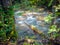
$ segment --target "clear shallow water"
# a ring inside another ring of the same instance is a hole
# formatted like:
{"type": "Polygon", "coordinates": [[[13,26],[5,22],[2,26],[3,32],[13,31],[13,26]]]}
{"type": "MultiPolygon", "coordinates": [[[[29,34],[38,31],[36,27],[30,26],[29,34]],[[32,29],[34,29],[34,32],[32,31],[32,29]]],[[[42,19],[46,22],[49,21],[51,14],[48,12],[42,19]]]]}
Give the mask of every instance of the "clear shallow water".
{"type": "MultiPolygon", "coordinates": [[[[25,17],[21,15],[18,15],[18,13],[20,13],[21,11],[17,11],[17,12],[15,12],[16,31],[18,32],[18,38],[20,39],[20,38],[26,38],[28,36],[28,37],[34,37],[35,36],[35,38],[33,39],[40,40],[41,38],[38,34],[36,36],[33,31],[25,23],[27,23],[28,25],[33,25],[36,26],[36,28],[42,31],[47,35],[47,33],[49,28],[49,25],[44,22],[44,20],[43,21],[42,20],[38,20],[37,17],[41,16],[44,17],[47,16],[48,14],[47,12],[43,12],[43,13],[37,13],[37,12],[33,12],[33,14],[32,13],[26,13],[26,16],[25,17]],[[26,22],[24,23],[24,22],[26,22]]],[[[22,11],[23,12],[23,11],[22,11]]],[[[43,18],[42,19],[43,19],[43,18]]]]}

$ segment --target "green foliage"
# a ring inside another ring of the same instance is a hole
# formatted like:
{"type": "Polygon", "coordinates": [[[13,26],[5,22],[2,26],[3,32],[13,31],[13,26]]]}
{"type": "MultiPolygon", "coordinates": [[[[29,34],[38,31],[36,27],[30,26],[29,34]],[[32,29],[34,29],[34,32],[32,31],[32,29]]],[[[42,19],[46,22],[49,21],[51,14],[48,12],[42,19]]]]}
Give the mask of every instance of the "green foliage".
{"type": "Polygon", "coordinates": [[[0,27],[3,26],[2,21],[0,21],[0,27]]]}
{"type": "Polygon", "coordinates": [[[49,8],[51,6],[54,0],[50,0],[48,6],[49,8]]]}
{"type": "Polygon", "coordinates": [[[0,30],[0,41],[4,41],[2,42],[6,41],[6,34],[4,30],[0,30]]]}
{"type": "Polygon", "coordinates": [[[29,8],[30,7],[31,8],[33,6],[37,7],[44,6],[49,8],[50,7],[53,5],[54,0],[20,0],[20,4],[18,1],[15,1],[19,3],[16,3],[14,7],[15,7],[15,9],[19,8],[19,9],[21,8],[24,9],[22,8],[27,9],[27,6],[29,8]]]}
{"type": "Polygon", "coordinates": [[[10,6],[9,9],[6,10],[7,14],[9,15],[13,15],[14,14],[13,7],[14,6],[10,6]]]}
{"type": "Polygon", "coordinates": [[[44,18],[45,22],[50,23],[51,23],[52,18],[53,19],[52,15],[54,14],[50,14],[44,18]]]}
{"type": "Polygon", "coordinates": [[[24,41],[23,45],[31,45],[29,43],[25,42],[24,41]]]}
{"type": "Polygon", "coordinates": [[[59,12],[60,8],[60,4],[58,5],[57,5],[55,10],[56,14],[55,12],[56,16],[59,16],[60,14],[60,10],[59,12]]]}
{"type": "Polygon", "coordinates": [[[49,32],[47,33],[52,34],[52,36],[55,40],[55,38],[60,36],[60,32],[59,34],[60,29],[55,27],[57,26],[55,25],[51,26],[51,29],[49,29],[49,32]]]}
{"type": "MultiPolygon", "coordinates": [[[[50,27],[48,33],[51,38],[52,36],[52,39],[56,39],[57,36],[57,39],[60,35],[60,28],[56,27],[59,25],[57,24],[54,24],[50,25],[50,27]]],[[[45,16],[45,22],[50,23],[51,23],[52,19],[54,19],[58,18],[58,17],[60,14],[59,10],[60,10],[59,6],[60,7],[59,5],[55,7],[55,16],[53,17],[52,18],[53,14],[49,14],[46,18],[45,16]]],[[[53,22],[54,22],[54,21],[53,20],[53,22]]],[[[57,42],[58,42],[58,41],[57,40],[57,42]]]]}
{"type": "Polygon", "coordinates": [[[0,41],[4,42],[5,41],[8,39],[14,41],[17,39],[17,34],[15,30],[14,17],[14,15],[13,6],[8,7],[10,8],[6,8],[8,9],[3,11],[2,7],[0,10],[1,14],[0,12],[1,15],[0,16],[1,19],[0,20],[0,29],[1,27],[0,32],[0,41]],[[6,12],[6,13],[5,14],[5,12],[6,12]]]}
{"type": "Polygon", "coordinates": [[[13,5],[14,10],[19,10],[21,6],[20,5],[19,3],[15,3],[17,4],[13,5]]]}
{"type": "Polygon", "coordinates": [[[48,33],[56,32],[57,31],[56,27],[57,29],[56,25],[52,25],[50,28],[48,33]]]}

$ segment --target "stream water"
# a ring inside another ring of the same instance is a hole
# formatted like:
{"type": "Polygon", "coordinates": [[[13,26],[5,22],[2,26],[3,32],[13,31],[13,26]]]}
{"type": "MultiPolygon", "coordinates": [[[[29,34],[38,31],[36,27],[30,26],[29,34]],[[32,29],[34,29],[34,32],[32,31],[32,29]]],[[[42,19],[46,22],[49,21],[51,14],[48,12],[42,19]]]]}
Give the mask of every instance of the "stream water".
{"type": "Polygon", "coordinates": [[[23,15],[19,15],[18,13],[21,13],[25,11],[17,11],[17,12],[15,12],[16,31],[18,32],[18,37],[19,39],[23,39],[23,38],[32,38],[36,40],[40,40],[41,38],[38,34],[36,35],[34,33],[25,23],[27,23],[28,25],[33,25],[36,26],[37,29],[39,29],[40,31],[43,31],[47,35],[48,29],[49,29],[49,24],[45,23],[45,21],[44,21],[44,17],[46,17],[48,15],[48,12],[28,12],[23,15]],[[26,22],[24,23],[24,22],[26,22]]]}

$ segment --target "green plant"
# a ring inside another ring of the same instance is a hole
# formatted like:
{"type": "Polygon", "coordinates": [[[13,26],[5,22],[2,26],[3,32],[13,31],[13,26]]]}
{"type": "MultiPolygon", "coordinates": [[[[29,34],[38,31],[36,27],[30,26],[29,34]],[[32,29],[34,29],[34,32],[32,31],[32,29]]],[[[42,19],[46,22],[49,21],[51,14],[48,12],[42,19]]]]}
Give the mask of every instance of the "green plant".
{"type": "Polygon", "coordinates": [[[13,6],[10,6],[7,10],[3,10],[2,6],[0,10],[1,14],[0,12],[0,19],[1,17],[0,22],[0,41],[2,42],[6,42],[9,41],[7,42],[11,41],[9,40],[16,41],[17,37],[17,34],[15,30],[14,17],[14,15],[13,6]],[[6,13],[5,14],[5,12],[6,12],[6,13]]]}
{"type": "Polygon", "coordinates": [[[50,14],[44,18],[45,22],[47,23],[51,23],[52,18],[53,19],[52,15],[54,14],[50,14]]]}
{"type": "Polygon", "coordinates": [[[57,30],[56,27],[57,29],[56,25],[52,25],[50,28],[48,33],[57,32],[57,30]]]}
{"type": "Polygon", "coordinates": [[[56,25],[52,25],[49,30],[48,33],[53,35],[51,36],[55,39],[57,36],[58,38],[60,34],[58,33],[60,30],[60,28],[56,28],[58,27],[56,25]]]}
{"type": "Polygon", "coordinates": [[[60,14],[60,10],[59,12],[60,8],[60,4],[55,7],[55,12],[56,16],[59,16],[60,14]]]}
{"type": "Polygon", "coordinates": [[[49,8],[51,6],[54,0],[50,0],[48,6],[49,8]]]}
{"type": "Polygon", "coordinates": [[[6,40],[6,34],[4,30],[0,30],[0,42],[5,42],[6,40]]]}

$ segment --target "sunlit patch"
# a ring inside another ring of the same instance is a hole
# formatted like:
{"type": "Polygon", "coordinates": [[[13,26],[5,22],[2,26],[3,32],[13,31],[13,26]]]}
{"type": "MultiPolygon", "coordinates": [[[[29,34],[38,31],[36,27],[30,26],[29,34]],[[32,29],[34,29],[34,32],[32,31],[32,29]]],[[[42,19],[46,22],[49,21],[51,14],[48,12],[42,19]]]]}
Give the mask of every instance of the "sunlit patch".
{"type": "Polygon", "coordinates": [[[18,24],[23,24],[23,21],[19,21],[18,24]]]}

